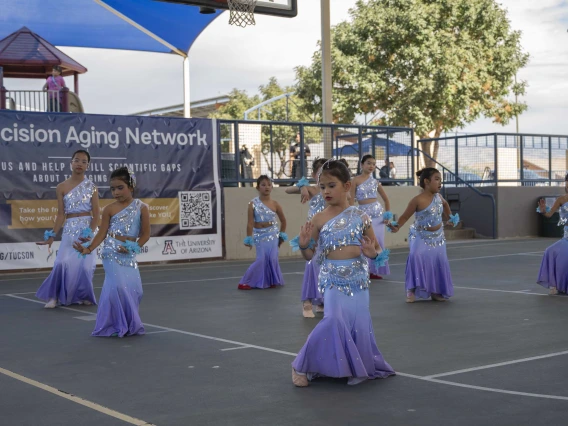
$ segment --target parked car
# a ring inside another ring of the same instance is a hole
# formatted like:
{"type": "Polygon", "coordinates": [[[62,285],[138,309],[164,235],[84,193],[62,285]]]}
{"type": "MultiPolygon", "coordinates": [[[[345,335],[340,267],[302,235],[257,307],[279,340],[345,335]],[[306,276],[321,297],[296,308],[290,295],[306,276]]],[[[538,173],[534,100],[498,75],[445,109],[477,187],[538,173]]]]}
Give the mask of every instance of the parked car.
{"type": "Polygon", "coordinates": [[[548,186],[548,178],[543,177],[533,170],[527,169],[523,169],[523,177],[524,181],[522,182],[522,186],[548,186]]]}

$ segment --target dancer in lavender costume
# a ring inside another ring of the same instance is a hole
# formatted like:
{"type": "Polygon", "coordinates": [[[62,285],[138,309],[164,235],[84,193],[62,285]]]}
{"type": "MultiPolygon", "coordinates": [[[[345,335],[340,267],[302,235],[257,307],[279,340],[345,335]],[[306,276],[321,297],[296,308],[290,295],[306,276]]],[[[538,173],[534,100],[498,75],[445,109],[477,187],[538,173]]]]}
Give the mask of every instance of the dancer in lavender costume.
{"type": "Polygon", "coordinates": [[[145,330],[138,311],[143,294],[141,279],[136,258],[136,254],[150,238],[149,210],[147,205],[132,197],[136,182],[134,174],[122,166],[111,173],[110,189],[115,201],[103,208],[101,227],[89,246],[76,242],[74,248],[84,255],[89,255],[99,244],[103,243],[101,253],[105,274],[93,336],[116,336],[120,337],[145,334],[145,330]]]}
{"type": "MultiPolygon", "coordinates": [[[[351,188],[351,197],[358,201],[359,208],[366,213],[372,220],[373,229],[378,242],[381,248],[385,249],[385,225],[393,216],[390,210],[390,202],[381,184],[372,175],[376,168],[376,159],[371,155],[364,155],[361,161],[361,167],[362,173],[353,179],[353,184],[351,188]],[[385,210],[378,201],[377,194],[381,197],[385,205],[385,210]]],[[[369,262],[370,279],[382,279],[382,275],[389,275],[390,273],[388,262],[383,266],[376,268],[373,262],[369,262]]]]}
{"type": "Polygon", "coordinates": [[[567,194],[557,198],[552,208],[547,208],[545,201],[541,198],[537,211],[547,217],[551,217],[556,211],[559,211],[560,217],[559,226],[564,226],[564,235],[562,239],[546,249],[542,261],[537,281],[537,283],[548,289],[550,295],[564,294],[568,293],[568,174],[565,176],[565,191],[567,194]]]}
{"type": "Polygon", "coordinates": [[[243,242],[249,248],[256,247],[256,259],[248,269],[238,285],[238,290],[249,290],[253,288],[262,289],[285,285],[278,260],[278,247],[289,238],[285,232],[286,226],[286,220],[282,208],[279,203],[271,199],[270,195],[273,189],[272,182],[268,176],[262,175],[257,180],[256,188],[260,196],[255,198],[249,203],[248,212],[247,235],[243,242]],[[281,223],[280,230],[276,221],[277,216],[281,223]]]}
{"type": "Polygon", "coordinates": [[[40,245],[48,245],[50,251],[54,238],[63,226],[63,234],[52,271],[37,291],[36,297],[47,302],[44,308],[54,308],[58,303],[62,305],[79,304],[91,305],[96,303],[92,282],[96,261],[96,255],[89,255],[78,261],[77,254],[73,248],[73,242],[80,238],[84,241],[90,240],[99,220],[100,213],[97,188],[85,175],[90,162],[90,156],[88,152],[83,150],[78,150],[73,154],[71,164],[72,176],[57,186],[56,190],[58,205],[58,210],[53,231],[45,231],[45,241],[36,243],[40,245]]]}
{"type": "Polygon", "coordinates": [[[424,189],[423,193],[413,198],[405,211],[397,222],[392,222],[388,225],[392,232],[397,232],[409,219],[414,213],[416,222],[410,227],[409,240],[410,251],[406,266],[406,279],[407,303],[413,303],[416,297],[425,299],[430,298],[435,301],[445,301],[453,295],[453,285],[447,255],[442,216],[446,215],[455,227],[459,221],[459,214],[452,215],[448,204],[439,193],[441,189],[441,175],[436,168],[425,168],[417,173],[420,179],[420,186],[424,189]]]}
{"type": "Polygon", "coordinates": [[[349,171],[340,161],[330,160],[322,168],[319,185],[328,207],[322,212],[317,214],[301,228],[299,243],[303,256],[310,261],[316,254],[320,263],[319,284],[325,303],[324,317],[314,329],[292,364],[292,380],[295,385],[301,387],[308,386],[309,381],[319,376],[349,379],[347,383],[353,385],[369,379],[384,378],[396,374],[391,366],[385,361],[376,344],[369,308],[369,275],[366,257],[371,258],[378,264],[384,263],[388,255],[387,251],[382,252],[375,238],[369,217],[362,211],[349,205],[348,196],[351,184],[349,171]],[[318,246],[317,254],[314,248],[316,239],[318,246]]]}
{"type": "MultiPolygon", "coordinates": [[[[321,294],[318,289],[318,282],[319,266],[316,261],[307,261],[305,267],[302,285],[301,296],[303,316],[307,318],[314,318],[313,306],[314,304],[316,313],[323,313],[323,299],[321,294]]],[[[314,215],[322,211],[327,207],[318,186],[310,186],[307,178],[303,178],[294,186],[286,189],[286,193],[291,194],[302,194],[301,203],[309,202],[309,208],[307,218],[308,222],[312,219],[314,215]]],[[[312,178],[315,179],[320,168],[327,160],[323,158],[318,158],[312,162],[312,178]]],[[[293,251],[296,251],[298,246],[298,236],[290,241],[293,251]]]]}

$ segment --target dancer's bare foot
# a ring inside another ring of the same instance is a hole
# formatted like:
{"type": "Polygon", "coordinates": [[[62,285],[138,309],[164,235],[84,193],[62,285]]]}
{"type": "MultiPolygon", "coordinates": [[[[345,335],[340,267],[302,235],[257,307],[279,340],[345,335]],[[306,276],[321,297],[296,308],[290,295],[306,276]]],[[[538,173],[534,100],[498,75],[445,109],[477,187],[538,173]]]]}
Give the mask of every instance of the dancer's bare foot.
{"type": "Polygon", "coordinates": [[[315,312],[318,313],[324,313],[324,305],[316,305],[315,312]]]}
{"type": "Polygon", "coordinates": [[[447,300],[440,294],[431,294],[431,297],[433,301],[444,302],[447,300]]]}
{"type": "Polygon", "coordinates": [[[80,302],[82,303],[82,304],[86,306],[91,306],[92,304],[93,303],[87,300],[84,300],[80,302]]]}
{"type": "Polygon", "coordinates": [[[549,290],[549,295],[558,295],[558,293],[559,293],[557,288],[555,287],[550,287],[549,290]]]}
{"type": "Polygon", "coordinates": [[[309,384],[308,380],[306,375],[302,375],[297,373],[293,368],[292,371],[292,380],[293,384],[297,387],[307,387],[309,384]]]}
{"type": "Polygon", "coordinates": [[[414,303],[415,301],[415,296],[414,292],[408,291],[406,297],[406,303],[414,303]]]}
{"type": "Polygon", "coordinates": [[[43,307],[47,309],[52,309],[56,307],[57,302],[56,299],[51,299],[46,303],[47,304],[43,307]]]}
{"type": "Polygon", "coordinates": [[[314,318],[315,316],[312,309],[313,309],[311,301],[306,300],[306,301],[303,302],[303,316],[306,318],[314,318]]]}

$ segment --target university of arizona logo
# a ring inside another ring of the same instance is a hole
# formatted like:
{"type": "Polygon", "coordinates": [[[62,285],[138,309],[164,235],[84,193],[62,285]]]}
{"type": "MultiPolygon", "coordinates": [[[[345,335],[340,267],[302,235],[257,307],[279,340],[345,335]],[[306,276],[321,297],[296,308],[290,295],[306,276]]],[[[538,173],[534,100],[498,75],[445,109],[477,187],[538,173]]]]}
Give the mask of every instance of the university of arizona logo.
{"type": "Polygon", "coordinates": [[[176,251],[173,246],[173,240],[166,240],[164,244],[164,247],[162,253],[163,255],[176,254],[176,251]]]}

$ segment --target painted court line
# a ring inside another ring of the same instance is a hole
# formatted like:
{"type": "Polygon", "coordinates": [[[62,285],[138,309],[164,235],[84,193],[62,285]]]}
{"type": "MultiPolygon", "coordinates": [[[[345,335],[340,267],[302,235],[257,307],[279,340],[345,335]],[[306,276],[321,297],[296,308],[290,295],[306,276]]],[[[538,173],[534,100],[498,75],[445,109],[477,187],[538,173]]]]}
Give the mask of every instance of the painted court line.
{"type": "Polygon", "coordinates": [[[151,423],[127,415],[116,411],[66,392],[52,387],[34,380],[2,368],[0,368],[0,373],[19,381],[30,385],[55,395],[91,409],[133,425],[144,426],[156,426],[151,423]]]}
{"type": "Polygon", "coordinates": [[[476,371],[480,370],[493,368],[526,362],[560,356],[564,355],[568,355],[568,351],[559,352],[553,353],[532,357],[509,361],[481,366],[447,372],[428,376],[424,376],[425,379],[430,379],[452,375],[476,371]]]}
{"type": "MultiPolygon", "coordinates": [[[[190,283],[195,282],[218,281],[223,280],[238,279],[242,278],[242,274],[238,276],[228,277],[209,278],[190,280],[167,281],[157,282],[148,282],[150,283],[143,282],[142,285],[143,287],[147,286],[162,285],[169,284],[190,283]]],[[[37,292],[33,291],[31,292],[5,293],[0,294],[0,296],[19,295],[35,294],[37,292]]],[[[286,272],[281,275],[303,275],[305,272],[286,272]]],[[[95,286],[94,289],[101,289],[103,286],[95,286]]]]}
{"type": "MultiPolygon", "coordinates": [[[[484,288],[479,288],[459,286],[454,286],[454,288],[469,290],[480,291],[496,292],[505,293],[518,294],[529,295],[544,296],[548,296],[548,294],[532,292],[532,290],[520,290],[516,291],[510,290],[490,289],[484,288]]],[[[399,281],[384,279],[383,282],[401,284],[405,284],[405,281],[399,281]]]]}
{"type": "MultiPolygon", "coordinates": [[[[497,393],[538,398],[559,400],[568,401],[568,397],[544,394],[528,393],[485,387],[470,385],[449,381],[441,380],[427,376],[419,376],[401,372],[395,373],[402,377],[410,378],[429,382],[470,389],[497,393]]],[[[194,333],[168,327],[159,326],[154,324],[144,323],[144,325],[181,334],[232,344],[239,347],[255,348],[259,350],[296,357],[297,353],[280,350],[257,345],[252,345],[247,343],[205,335],[204,334],[194,333]]],[[[12,296],[19,299],[32,302],[37,302],[39,301],[16,296],[12,296]]],[[[65,307],[60,307],[60,309],[74,311],[78,310],[65,307]]],[[[523,359],[518,362],[523,362],[529,359],[523,359]]],[[[508,361],[509,365],[515,361],[508,361]]],[[[550,356],[558,356],[555,354],[550,354],[550,356]]],[[[140,423],[143,425],[146,423],[140,423]]],[[[547,357],[543,355],[542,357],[547,357]]]]}
{"type": "MultiPolygon", "coordinates": [[[[163,265],[140,265],[141,272],[166,272],[202,269],[218,269],[221,262],[224,266],[236,266],[249,264],[250,260],[237,260],[231,261],[220,260],[200,263],[192,263],[196,266],[187,266],[177,267],[173,263],[171,268],[165,269],[155,269],[163,265]]],[[[486,243],[473,243],[469,244],[457,243],[450,243],[451,250],[466,248],[473,248],[485,246],[499,246],[537,241],[539,240],[524,240],[504,242],[486,243]]],[[[1,279],[0,283],[13,281],[26,280],[36,280],[36,277],[17,277],[19,278],[1,279]]],[[[301,258],[293,259],[280,260],[280,264],[295,263],[301,263],[305,261],[301,258]]],[[[20,275],[26,274],[31,275],[46,275],[48,270],[43,271],[14,273],[20,275]]],[[[391,255],[397,255],[408,254],[408,248],[400,248],[400,252],[392,252],[391,255]]],[[[95,273],[95,277],[104,275],[102,269],[98,269],[95,273]]]]}
{"type": "Polygon", "coordinates": [[[171,331],[167,330],[159,330],[157,331],[147,332],[144,334],[150,334],[167,333],[171,331]]]}
{"type": "Polygon", "coordinates": [[[243,349],[249,348],[252,346],[247,345],[245,346],[234,347],[230,348],[220,349],[222,351],[229,351],[243,349]]]}
{"type": "Polygon", "coordinates": [[[74,317],[74,319],[77,319],[85,321],[95,321],[96,319],[96,315],[85,315],[87,316],[82,316],[74,317]]]}

